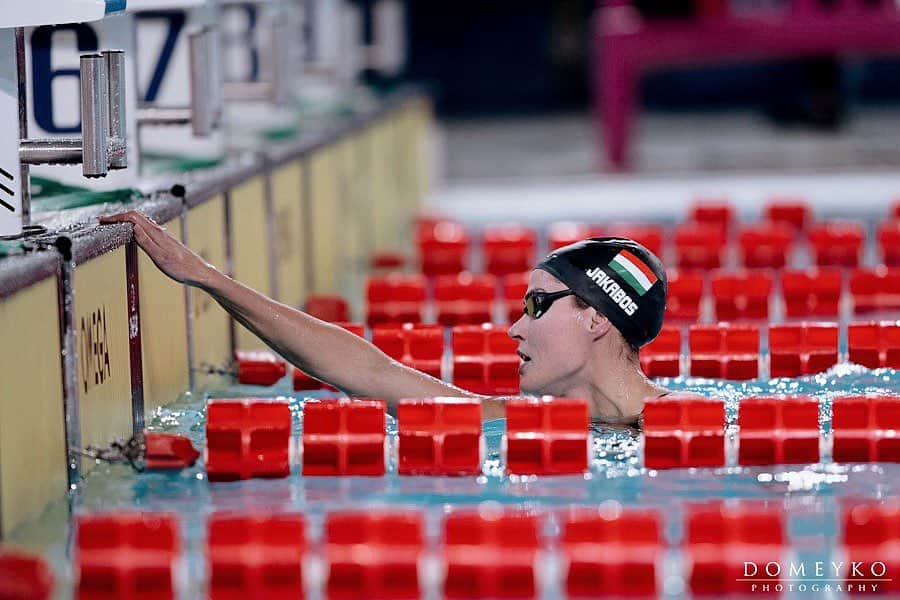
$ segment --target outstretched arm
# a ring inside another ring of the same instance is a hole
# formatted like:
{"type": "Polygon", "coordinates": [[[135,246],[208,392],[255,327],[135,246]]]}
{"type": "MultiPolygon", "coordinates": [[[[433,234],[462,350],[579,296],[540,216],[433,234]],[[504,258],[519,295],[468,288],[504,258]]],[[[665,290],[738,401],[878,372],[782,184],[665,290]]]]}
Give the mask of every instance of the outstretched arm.
{"type": "Polygon", "coordinates": [[[101,218],[101,223],[133,223],[136,241],[162,271],[175,280],[204,290],[238,321],[259,337],[281,356],[304,371],[339,388],[349,395],[381,398],[393,403],[402,398],[450,396],[482,399],[484,419],[503,417],[503,400],[473,394],[397,362],[367,341],[341,328],[278,302],[228,277],[188,248],[163,228],[136,210],[101,218]]]}

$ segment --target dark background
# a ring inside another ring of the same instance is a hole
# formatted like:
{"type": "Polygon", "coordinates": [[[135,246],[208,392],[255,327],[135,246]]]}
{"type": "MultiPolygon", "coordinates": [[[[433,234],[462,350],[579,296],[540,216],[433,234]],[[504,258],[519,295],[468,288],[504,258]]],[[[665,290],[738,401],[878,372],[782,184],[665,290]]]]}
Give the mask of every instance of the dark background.
{"type": "MultiPolygon", "coordinates": [[[[438,113],[446,117],[588,109],[590,105],[590,19],[597,2],[586,0],[459,0],[450,3],[419,0],[406,0],[409,60],[406,77],[428,86],[436,93],[438,113]]],[[[897,103],[900,99],[900,58],[863,61],[838,60],[832,57],[811,57],[805,60],[675,70],[657,73],[643,80],[643,105],[664,110],[702,110],[752,106],[778,117],[807,102],[816,89],[837,93],[845,103],[897,103]]],[[[639,0],[642,10],[669,13],[665,18],[689,18],[690,2],[686,0],[639,0]]]]}

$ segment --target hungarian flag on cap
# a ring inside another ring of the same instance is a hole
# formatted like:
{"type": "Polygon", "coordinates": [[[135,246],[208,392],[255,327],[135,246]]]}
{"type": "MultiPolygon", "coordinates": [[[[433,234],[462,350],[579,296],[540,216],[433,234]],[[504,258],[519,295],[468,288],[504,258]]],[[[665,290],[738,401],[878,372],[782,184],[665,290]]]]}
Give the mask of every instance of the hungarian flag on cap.
{"type": "Polygon", "coordinates": [[[618,254],[617,253],[607,265],[613,270],[642,297],[652,286],[658,280],[651,269],[642,261],[627,250],[622,249],[618,254]]]}

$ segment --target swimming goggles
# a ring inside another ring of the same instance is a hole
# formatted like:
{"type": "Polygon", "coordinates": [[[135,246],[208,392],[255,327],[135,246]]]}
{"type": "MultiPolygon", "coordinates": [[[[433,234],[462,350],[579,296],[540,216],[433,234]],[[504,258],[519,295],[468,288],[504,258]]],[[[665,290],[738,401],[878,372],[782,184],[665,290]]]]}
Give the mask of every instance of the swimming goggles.
{"type": "Polygon", "coordinates": [[[535,319],[539,318],[545,314],[556,300],[571,295],[575,295],[574,291],[570,289],[566,289],[558,292],[553,292],[533,291],[526,294],[523,301],[523,313],[535,319]]]}

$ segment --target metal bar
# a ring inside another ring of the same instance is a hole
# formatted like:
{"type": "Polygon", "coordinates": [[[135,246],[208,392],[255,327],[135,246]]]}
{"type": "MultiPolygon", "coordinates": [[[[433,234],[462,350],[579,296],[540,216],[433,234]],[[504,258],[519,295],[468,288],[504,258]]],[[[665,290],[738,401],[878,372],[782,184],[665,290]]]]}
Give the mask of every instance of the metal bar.
{"type": "Polygon", "coordinates": [[[276,239],[275,213],[274,204],[272,178],[275,172],[271,170],[263,177],[264,187],[265,227],[267,240],[268,268],[268,274],[270,285],[271,296],[276,299],[281,300],[278,273],[279,252],[278,247],[279,240],[276,239]]]}
{"type": "Polygon", "coordinates": [[[108,165],[109,169],[123,169],[127,167],[125,97],[125,65],[124,52],[120,50],[107,50],[102,52],[106,62],[109,106],[108,115],[108,140],[116,151],[110,153],[108,165]]]}
{"type": "Polygon", "coordinates": [[[109,139],[107,147],[107,154],[110,165],[115,164],[125,164],[126,167],[114,167],[110,166],[110,168],[127,168],[127,150],[125,139],[109,139]]]}
{"type": "Polygon", "coordinates": [[[216,87],[220,84],[215,72],[214,65],[215,58],[212,54],[214,47],[212,37],[215,33],[211,28],[206,27],[189,33],[192,130],[194,135],[202,137],[210,135],[217,124],[221,111],[217,103],[216,87]]]}
{"type": "MultiPolygon", "coordinates": [[[[193,342],[194,338],[194,329],[192,311],[191,286],[182,285],[185,302],[186,333],[188,366],[189,389],[194,391],[196,384],[194,346],[193,342]]],[[[182,207],[182,211],[179,217],[181,228],[181,241],[184,245],[189,246],[188,223],[188,210],[184,201],[182,207]]]]}
{"type": "Polygon", "coordinates": [[[55,164],[80,164],[82,160],[82,139],[53,139],[51,140],[24,140],[20,141],[19,156],[22,165],[55,164]]]}
{"type": "Polygon", "coordinates": [[[313,209],[312,194],[313,190],[312,177],[312,152],[301,159],[302,163],[301,171],[302,203],[301,245],[303,246],[302,255],[306,262],[304,266],[302,275],[304,296],[312,294],[314,283],[313,273],[315,262],[315,245],[313,241],[313,209]]]}
{"type": "MultiPolygon", "coordinates": [[[[24,32],[24,28],[20,27],[15,29],[18,103],[19,131],[19,139],[24,140],[28,138],[27,102],[27,71],[24,32]]],[[[27,163],[20,161],[19,185],[21,192],[21,215],[23,228],[31,224],[31,204],[30,169],[27,163]]]]}
{"type": "Polygon", "coordinates": [[[222,87],[223,91],[223,95],[226,100],[239,102],[246,101],[265,101],[270,99],[272,94],[270,82],[224,82],[222,87]]]}
{"type": "Polygon", "coordinates": [[[73,285],[74,267],[71,251],[71,239],[61,236],[55,243],[61,255],[61,265],[59,273],[58,288],[62,370],[65,425],[66,462],[69,491],[75,490],[82,477],[81,458],[77,451],[81,449],[80,417],[77,368],[78,362],[73,285]]]}
{"type": "Polygon", "coordinates": [[[106,67],[106,58],[101,54],[87,54],[80,57],[81,80],[82,144],[82,165],[84,177],[104,177],[108,171],[107,137],[108,125],[107,107],[109,103],[106,67]]]}
{"type": "Polygon", "coordinates": [[[270,58],[271,64],[270,100],[277,104],[286,104],[289,98],[291,74],[290,51],[291,33],[288,29],[289,22],[280,15],[273,15],[270,38],[271,50],[270,58]]]}
{"type": "Polygon", "coordinates": [[[127,307],[129,318],[129,351],[131,382],[133,430],[134,436],[143,431],[145,424],[145,406],[142,361],[140,314],[139,276],[138,269],[139,261],[136,241],[132,240],[125,245],[126,263],[127,299],[127,307]]]}
{"type": "Polygon", "coordinates": [[[170,107],[152,107],[146,106],[137,109],[136,121],[141,125],[181,125],[190,124],[192,120],[192,108],[170,107]]]}
{"type": "MultiPolygon", "coordinates": [[[[223,195],[225,223],[225,242],[226,258],[225,271],[228,277],[234,277],[233,260],[232,219],[236,216],[232,214],[232,200],[233,188],[226,191],[223,195]]],[[[229,316],[229,356],[233,358],[236,348],[236,320],[229,316]]]]}

